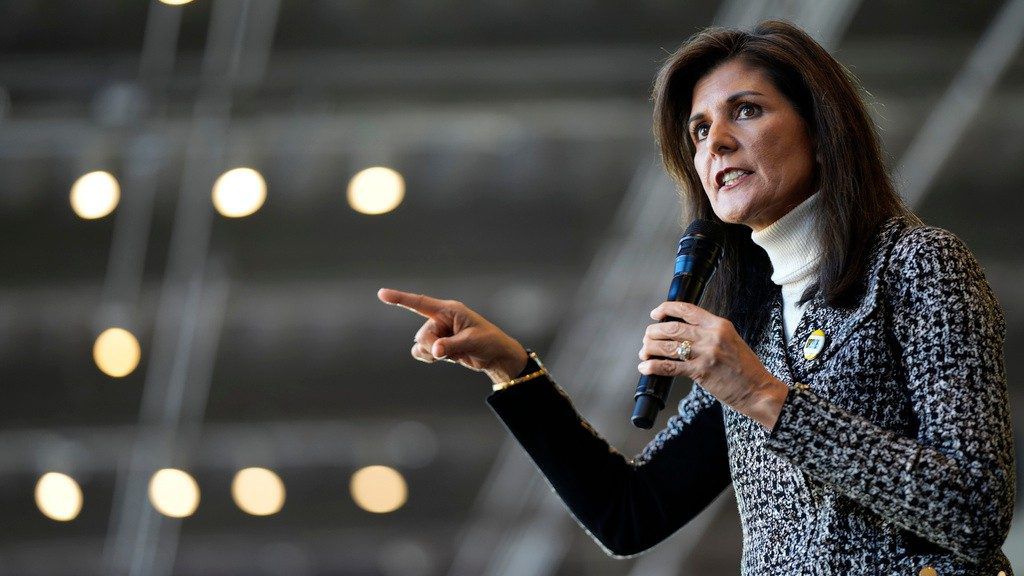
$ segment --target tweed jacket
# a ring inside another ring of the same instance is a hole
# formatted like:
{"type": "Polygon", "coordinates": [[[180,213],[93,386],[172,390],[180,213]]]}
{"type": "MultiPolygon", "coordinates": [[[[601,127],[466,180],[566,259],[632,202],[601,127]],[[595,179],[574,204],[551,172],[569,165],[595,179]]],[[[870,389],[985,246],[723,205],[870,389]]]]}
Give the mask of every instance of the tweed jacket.
{"type": "Polygon", "coordinates": [[[855,308],[833,308],[816,296],[808,304],[788,345],[783,335],[781,296],[775,299],[766,328],[752,347],[769,371],[792,386],[772,431],[721,403],[698,385],[679,403],[678,411],[640,454],[629,460],[605,442],[575,410],[565,392],[549,378],[537,378],[494,393],[486,400],[525,449],[583,528],[613,557],[631,557],[663,540],[705,508],[731,481],[735,490],[743,532],[743,575],[1010,575],[1011,569],[1000,548],[1008,532],[1014,503],[1015,471],[1002,348],[1005,329],[1001,311],[974,257],[956,237],[944,230],[893,219],[882,226],[869,253],[864,295],[855,308]],[[805,360],[804,343],[815,329],[825,332],[825,345],[813,360],[805,360]]]}

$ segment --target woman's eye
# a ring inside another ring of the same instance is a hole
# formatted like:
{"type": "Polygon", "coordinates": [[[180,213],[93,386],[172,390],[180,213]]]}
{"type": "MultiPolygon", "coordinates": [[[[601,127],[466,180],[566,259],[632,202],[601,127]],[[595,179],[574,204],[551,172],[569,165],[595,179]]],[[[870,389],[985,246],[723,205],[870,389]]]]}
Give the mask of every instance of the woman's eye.
{"type": "Polygon", "coordinates": [[[745,103],[740,105],[737,109],[737,114],[739,118],[747,118],[754,117],[758,111],[758,107],[752,104],[745,103]]]}
{"type": "Polygon", "coordinates": [[[693,132],[695,140],[702,140],[707,137],[708,132],[709,128],[707,124],[700,124],[694,128],[693,132]]]}

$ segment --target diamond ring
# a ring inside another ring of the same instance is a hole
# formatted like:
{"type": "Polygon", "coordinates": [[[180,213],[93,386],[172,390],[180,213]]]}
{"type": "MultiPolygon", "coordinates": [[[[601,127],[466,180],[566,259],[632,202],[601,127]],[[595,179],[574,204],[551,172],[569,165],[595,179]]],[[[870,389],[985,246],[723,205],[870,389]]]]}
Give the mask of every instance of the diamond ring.
{"type": "Polygon", "coordinates": [[[680,360],[685,362],[689,360],[691,356],[692,346],[692,342],[688,340],[684,340],[680,342],[676,350],[676,357],[680,360]]]}

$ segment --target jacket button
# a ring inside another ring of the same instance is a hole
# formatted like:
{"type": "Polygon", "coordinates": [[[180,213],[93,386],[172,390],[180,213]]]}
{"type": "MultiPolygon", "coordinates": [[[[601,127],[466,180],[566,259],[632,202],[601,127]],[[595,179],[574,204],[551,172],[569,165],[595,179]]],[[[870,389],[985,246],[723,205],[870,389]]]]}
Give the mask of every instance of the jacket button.
{"type": "Polygon", "coordinates": [[[938,576],[937,571],[933,567],[929,566],[924,566],[919,572],[919,576],[938,576]]]}

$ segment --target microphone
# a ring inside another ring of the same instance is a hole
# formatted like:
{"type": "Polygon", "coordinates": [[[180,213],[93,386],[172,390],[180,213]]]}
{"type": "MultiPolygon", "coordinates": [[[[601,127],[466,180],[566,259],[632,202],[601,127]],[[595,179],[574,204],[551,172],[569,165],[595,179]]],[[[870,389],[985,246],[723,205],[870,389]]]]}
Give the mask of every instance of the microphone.
{"type": "MultiPolygon", "coordinates": [[[[667,300],[698,304],[708,281],[712,276],[723,252],[724,230],[722,226],[714,221],[697,219],[690,224],[680,239],[673,276],[669,289],[667,300]]],[[[672,376],[650,375],[641,375],[634,396],[635,404],[631,420],[636,427],[650,430],[659,411],[664,408],[673,380],[672,376]]],[[[681,321],[675,318],[666,317],[663,321],[681,321]]]]}

